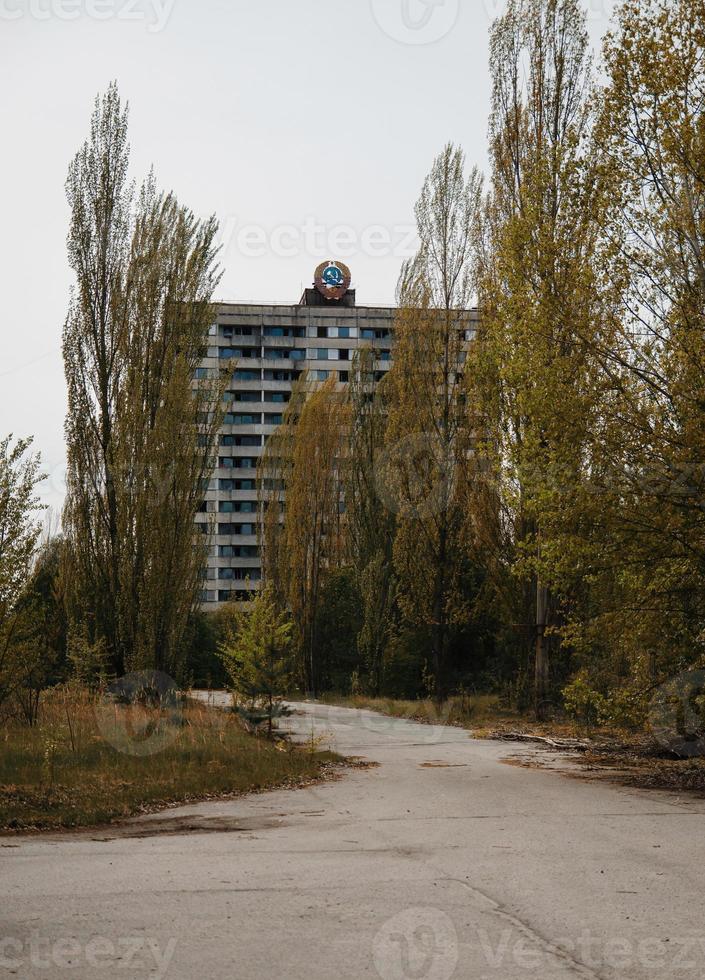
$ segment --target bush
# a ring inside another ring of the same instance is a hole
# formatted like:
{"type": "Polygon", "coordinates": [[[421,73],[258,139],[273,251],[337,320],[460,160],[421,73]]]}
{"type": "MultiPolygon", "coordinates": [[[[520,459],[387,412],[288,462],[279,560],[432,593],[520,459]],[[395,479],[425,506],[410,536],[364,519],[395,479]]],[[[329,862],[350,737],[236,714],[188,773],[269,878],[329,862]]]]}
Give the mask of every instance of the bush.
{"type": "Polygon", "coordinates": [[[581,671],[575,677],[562,691],[565,710],[572,717],[583,724],[585,728],[589,728],[601,722],[606,708],[606,701],[603,695],[593,689],[588,680],[586,672],[581,671]]]}

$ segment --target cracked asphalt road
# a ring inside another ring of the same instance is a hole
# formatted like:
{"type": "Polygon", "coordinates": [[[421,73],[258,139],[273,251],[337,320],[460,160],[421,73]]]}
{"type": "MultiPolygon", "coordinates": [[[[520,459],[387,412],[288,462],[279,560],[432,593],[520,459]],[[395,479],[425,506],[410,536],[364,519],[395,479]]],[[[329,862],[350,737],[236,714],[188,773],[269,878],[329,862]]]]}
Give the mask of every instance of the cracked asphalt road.
{"type": "Polygon", "coordinates": [[[306,703],[288,722],[301,738],[324,735],[335,750],[379,763],[376,768],[346,771],[341,779],[297,791],[278,791],[232,801],[183,807],[133,821],[139,836],[110,836],[111,830],[53,837],[0,838],[0,977],[157,977],[172,980],[227,980],[374,978],[385,980],[450,980],[454,978],[700,978],[705,975],[705,922],[702,893],[705,859],[705,801],[640,791],[502,764],[512,746],[470,739],[467,732],[306,703]]]}

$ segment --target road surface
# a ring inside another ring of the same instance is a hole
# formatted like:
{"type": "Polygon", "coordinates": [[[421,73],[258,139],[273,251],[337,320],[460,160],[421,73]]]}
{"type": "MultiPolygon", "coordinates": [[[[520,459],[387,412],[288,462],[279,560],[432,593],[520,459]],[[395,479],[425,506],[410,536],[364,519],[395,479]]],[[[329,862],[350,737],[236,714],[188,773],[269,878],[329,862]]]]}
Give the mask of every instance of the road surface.
{"type": "Polygon", "coordinates": [[[473,740],[464,731],[386,718],[367,712],[302,703],[291,722],[301,736],[322,735],[338,751],[378,763],[378,767],[347,771],[341,779],[294,791],[278,791],[233,801],[180,808],[133,822],[126,833],[107,831],[41,838],[0,838],[0,977],[148,977],[172,980],[361,980],[449,980],[459,978],[698,978],[705,976],[705,917],[702,906],[705,869],[705,801],[636,791],[502,763],[514,750],[505,743],[473,740]]]}

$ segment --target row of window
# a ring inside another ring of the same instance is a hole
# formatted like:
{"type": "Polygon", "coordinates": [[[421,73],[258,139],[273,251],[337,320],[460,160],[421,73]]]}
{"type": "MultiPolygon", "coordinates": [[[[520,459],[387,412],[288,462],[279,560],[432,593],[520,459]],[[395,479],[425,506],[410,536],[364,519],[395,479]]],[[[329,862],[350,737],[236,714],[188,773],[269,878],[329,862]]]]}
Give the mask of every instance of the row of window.
{"type": "Polygon", "coordinates": [[[223,420],[225,425],[256,425],[264,423],[266,425],[279,425],[282,421],[282,414],[280,413],[250,413],[226,413],[223,420]]]}
{"type": "MultiPolygon", "coordinates": [[[[364,339],[380,339],[390,336],[391,330],[387,328],[378,328],[350,326],[332,326],[319,326],[315,328],[315,335],[319,337],[346,339],[356,339],[360,337],[364,339]]],[[[262,336],[281,337],[303,337],[307,334],[304,326],[265,325],[261,329],[262,336]]],[[[251,337],[255,335],[255,329],[251,326],[240,326],[220,325],[219,330],[220,336],[227,340],[236,337],[251,337]]]]}
{"type": "Polygon", "coordinates": [[[219,513],[257,513],[257,505],[256,501],[246,500],[244,501],[219,501],[219,513]]]}
{"type": "Polygon", "coordinates": [[[246,435],[226,434],[220,436],[220,445],[230,447],[262,447],[262,435],[246,435]]]}
{"type": "Polygon", "coordinates": [[[220,491],[247,491],[256,490],[256,480],[252,479],[220,479],[218,483],[220,491]]]}
{"type": "Polygon", "coordinates": [[[218,523],[218,534],[222,536],[253,536],[257,534],[256,525],[253,523],[218,523]]]}
{"type": "Polygon", "coordinates": [[[234,557],[245,558],[257,558],[259,555],[259,548],[255,545],[222,545],[218,547],[218,556],[222,558],[230,558],[234,557]]]}
{"type": "Polygon", "coordinates": [[[218,579],[225,580],[245,581],[249,579],[251,581],[261,581],[261,570],[254,568],[223,568],[218,570],[218,579]]]}
{"type": "Polygon", "coordinates": [[[296,361],[306,359],[306,349],[302,348],[264,348],[263,353],[264,359],[288,359],[296,361]]]}
{"type": "MultiPolygon", "coordinates": [[[[250,369],[240,369],[233,373],[233,382],[274,381],[294,382],[300,377],[301,371],[275,370],[266,369],[262,372],[250,369]]],[[[337,371],[340,382],[345,382],[349,381],[349,371],[346,369],[337,371]]],[[[379,361],[390,361],[389,352],[383,351],[379,353],[379,361]]],[[[375,380],[380,380],[384,376],[384,372],[377,371],[375,375],[375,380]]],[[[324,372],[324,377],[328,377],[330,372],[324,372]]],[[[312,376],[316,376],[315,370],[312,376]]]]}
{"type": "Polygon", "coordinates": [[[260,347],[220,347],[218,350],[218,355],[220,359],[259,359],[260,355],[260,347]]]}
{"type": "MultiPolygon", "coordinates": [[[[294,361],[313,360],[351,360],[351,349],[327,348],[268,348],[264,347],[261,356],[266,360],[286,359],[294,361]]],[[[220,359],[258,359],[260,355],[260,348],[246,348],[220,347],[219,352],[220,359]]],[[[385,360],[391,360],[391,349],[382,349],[377,352],[378,359],[385,360]]]]}
{"type": "Polygon", "coordinates": [[[235,402],[242,403],[244,402],[257,403],[262,401],[276,403],[285,403],[289,401],[291,396],[291,392],[282,392],[266,391],[262,392],[254,390],[243,390],[239,391],[229,391],[224,393],[224,402],[235,402]]]}
{"type": "MultiPolygon", "coordinates": [[[[288,337],[301,338],[305,336],[305,327],[264,326],[261,331],[263,336],[276,337],[288,337]]],[[[235,337],[249,337],[253,336],[255,331],[252,327],[242,326],[237,327],[224,325],[220,325],[220,336],[226,339],[232,339],[235,337]]]]}
{"type": "Polygon", "coordinates": [[[257,458],[253,457],[225,457],[221,456],[218,460],[218,467],[226,469],[256,469],[257,465],[257,458]]]}

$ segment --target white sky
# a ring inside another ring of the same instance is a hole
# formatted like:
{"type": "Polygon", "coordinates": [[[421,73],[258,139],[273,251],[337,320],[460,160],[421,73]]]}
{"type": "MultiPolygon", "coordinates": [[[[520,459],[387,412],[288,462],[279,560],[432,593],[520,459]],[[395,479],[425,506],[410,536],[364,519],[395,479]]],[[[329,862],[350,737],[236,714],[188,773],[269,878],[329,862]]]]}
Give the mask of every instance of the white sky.
{"type": "MultiPolygon", "coordinates": [[[[215,213],[221,221],[224,275],[217,298],[230,301],[296,302],[323,258],[339,258],[350,264],[360,304],[392,304],[400,264],[408,248],[414,201],[434,157],[448,140],[464,146],[470,164],[485,168],[489,81],[487,66],[488,30],[503,0],[0,0],[0,132],[2,136],[0,267],[4,315],[0,343],[0,434],[33,435],[49,478],[41,488],[44,501],[58,507],[63,496],[65,390],[59,343],[71,279],[64,252],[68,215],[63,188],[67,165],[87,134],[93,99],[114,77],[131,108],[132,175],[140,180],[153,163],[159,184],[202,216],[215,213]]],[[[596,43],[607,28],[614,0],[588,0],[590,31],[596,43]]]]}

